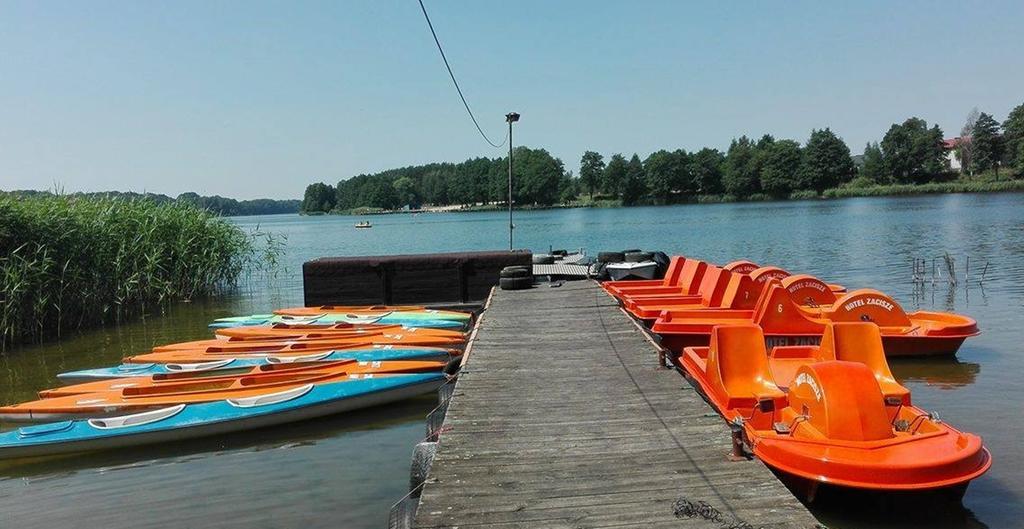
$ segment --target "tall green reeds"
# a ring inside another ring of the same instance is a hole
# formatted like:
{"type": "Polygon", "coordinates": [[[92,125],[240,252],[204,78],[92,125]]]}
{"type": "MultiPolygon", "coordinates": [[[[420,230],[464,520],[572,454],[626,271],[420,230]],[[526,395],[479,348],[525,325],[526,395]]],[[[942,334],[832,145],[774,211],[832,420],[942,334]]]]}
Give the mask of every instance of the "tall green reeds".
{"type": "Polygon", "coordinates": [[[274,243],[262,248],[254,238],[222,219],[188,204],[158,204],[145,200],[57,196],[23,197],[0,194],[0,346],[59,335],[68,330],[105,323],[161,303],[210,295],[235,285],[245,268],[258,261],[276,258],[274,243]]]}

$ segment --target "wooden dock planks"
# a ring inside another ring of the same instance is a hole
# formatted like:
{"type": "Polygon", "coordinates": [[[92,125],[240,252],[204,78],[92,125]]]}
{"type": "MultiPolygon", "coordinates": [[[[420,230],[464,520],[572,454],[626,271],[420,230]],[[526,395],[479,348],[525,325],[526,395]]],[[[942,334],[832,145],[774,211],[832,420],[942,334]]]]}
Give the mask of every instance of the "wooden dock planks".
{"type": "Polygon", "coordinates": [[[421,497],[415,527],[560,528],[613,527],[718,527],[748,523],[752,527],[813,528],[818,523],[763,464],[757,461],[729,462],[730,438],[728,427],[677,372],[658,368],[657,353],[643,335],[594,282],[580,281],[553,288],[543,285],[526,291],[497,291],[482,318],[476,340],[450,404],[439,448],[421,497]],[[676,518],[672,503],[681,498],[695,504],[703,501],[722,514],[718,522],[700,516],[676,518]]]}

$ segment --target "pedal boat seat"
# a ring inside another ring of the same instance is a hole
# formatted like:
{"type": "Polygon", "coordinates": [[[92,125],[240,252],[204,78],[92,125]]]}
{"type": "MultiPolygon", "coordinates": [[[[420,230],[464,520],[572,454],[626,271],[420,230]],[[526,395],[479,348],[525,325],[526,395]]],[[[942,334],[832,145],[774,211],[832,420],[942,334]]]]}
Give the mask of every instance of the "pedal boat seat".
{"type": "Polygon", "coordinates": [[[891,371],[885,356],[881,334],[878,326],[868,322],[833,322],[826,325],[820,347],[822,358],[832,357],[836,360],[861,363],[870,370],[878,384],[887,404],[909,406],[911,402],[910,391],[896,380],[891,371]]]}
{"type": "Polygon", "coordinates": [[[769,369],[764,337],[759,327],[752,324],[717,326],[712,329],[710,344],[708,349],[705,374],[710,388],[724,410],[751,409],[759,406],[765,408],[763,404],[770,402],[773,410],[783,407],[786,402],[786,394],[776,386],[772,379],[769,369]]]}

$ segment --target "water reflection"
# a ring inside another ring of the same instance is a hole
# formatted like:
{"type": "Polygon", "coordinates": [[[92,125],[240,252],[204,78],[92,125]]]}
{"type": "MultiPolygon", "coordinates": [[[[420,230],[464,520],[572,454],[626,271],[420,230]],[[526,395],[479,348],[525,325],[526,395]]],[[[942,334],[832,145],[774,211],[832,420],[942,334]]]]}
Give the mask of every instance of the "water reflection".
{"type": "MultiPolygon", "coordinates": [[[[1024,422],[1019,411],[1024,403],[1024,386],[1019,382],[1024,296],[1024,194],[996,194],[590,210],[558,210],[516,213],[516,246],[537,249],[583,247],[591,251],[640,247],[724,262],[742,258],[816,275],[851,288],[872,287],[893,295],[907,310],[950,310],[977,318],[984,333],[967,341],[955,359],[895,360],[892,372],[913,391],[914,401],[961,429],[981,434],[994,456],[993,470],[972,484],[961,507],[929,505],[885,509],[858,496],[814,505],[814,512],[833,529],[872,527],[1014,527],[1024,518],[1024,475],[1015,470],[1024,455],[1024,422]],[[989,262],[984,284],[914,284],[912,259],[940,256],[947,252],[960,262],[970,254],[972,278],[989,262]]],[[[380,527],[391,503],[406,492],[411,445],[423,437],[423,417],[433,402],[413,402],[396,407],[227,437],[66,458],[0,464],[0,527],[80,526],[82,520],[111,529],[150,527],[380,527]]],[[[275,278],[253,278],[235,297],[170,306],[146,319],[0,355],[0,403],[31,399],[38,390],[56,385],[56,372],[115,364],[123,357],[162,343],[208,337],[207,323],[214,318],[302,303],[301,264],[308,259],[330,255],[361,255],[493,249],[507,247],[506,218],[502,212],[374,216],[374,230],[354,230],[354,218],[279,216],[233,219],[246,229],[259,227],[288,238],[283,271],[275,278]]]]}
{"type": "Polygon", "coordinates": [[[216,457],[231,453],[255,453],[295,449],[314,446],[320,441],[351,433],[385,429],[392,426],[420,422],[437,403],[434,395],[426,395],[386,406],[375,407],[344,414],[296,423],[283,427],[274,427],[164,444],[123,448],[84,455],[78,454],[0,461],[0,482],[6,479],[25,478],[30,482],[69,476],[84,470],[96,472],[115,472],[121,470],[134,470],[149,467],[165,467],[211,457],[216,457]]]}
{"type": "Polygon", "coordinates": [[[896,358],[889,361],[890,367],[893,374],[903,385],[918,383],[949,390],[974,383],[981,370],[981,364],[969,362],[963,362],[955,358],[896,358]]]}

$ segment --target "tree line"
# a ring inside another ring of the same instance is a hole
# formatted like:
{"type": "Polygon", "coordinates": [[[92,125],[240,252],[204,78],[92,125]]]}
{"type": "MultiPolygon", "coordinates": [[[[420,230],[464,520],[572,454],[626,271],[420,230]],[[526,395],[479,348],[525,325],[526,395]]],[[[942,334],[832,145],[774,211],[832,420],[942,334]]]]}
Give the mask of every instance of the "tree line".
{"type": "MultiPolygon", "coordinates": [[[[263,199],[239,200],[217,196],[202,196],[192,192],[183,193],[174,198],[163,194],[109,191],[107,192],[72,193],[64,195],[71,197],[98,198],[117,198],[133,200],[146,200],[159,204],[178,202],[189,203],[219,216],[237,216],[294,213],[299,211],[300,201],[291,199],[285,200],[263,199]]],[[[17,196],[31,197],[54,196],[51,191],[19,190],[1,193],[17,196]]]]}
{"type": "MultiPolygon", "coordinates": [[[[638,154],[613,154],[607,158],[595,151],[583,152],[578,177],[565,170],[563,162],[543,149],[517,148],[513,155],[514,201],[518,206],[579,203],[580,198],[619,200],[623,205],[676,203],[711,198],[726,200],[753,200],[820,196],[828,189],[896,184],[924,184],[954,180],[957,176],[951,165],[951,151],[967,178],[1005,168],[1017,175],[1024,175],[1024,103],[1013,109],[1002,123],[987,113],[972,111],[959,136],[949,145],[941,128],[915,116],[891,125],[879,142],[868,143],[862,154],[854,157],[844,140],[828,128],[812,130],[805,142],[766,135],[756,139],[745,136],[733,139],[725,152],[708,147],[693,151],[681,149],[656,151],[642,160],[638,154]]],[[[363,208],[395,209],[410,207],[505,203],[507,192],[507,158],[472,158],[459,163],[432,163],[355,176],[332,185],[318,182],[307,187],[300,211],[307,213],[345,211],[363,208]]]]}
{"type": "MultiPolygon", "coordinates": [[[[477,157],[458,163],[433,163],[388,170],[372,174],[361,174],[334,184],[316,183],[307,186],[301,206],[301,212],[308,213],[346,211],[362,208],[370,208],[392,210],[406,207],[417,209],[427,204],[435,206],[464,205],[478,205],[507,202],[508,189],[508,157],[496,158],[477,157]]],[[[576,195],[575,180],[565,169],[563,162],[545,150],[520,146],[513,151],[513,200],[520,205],[550,205],[574,199],[576,195]]]]}

